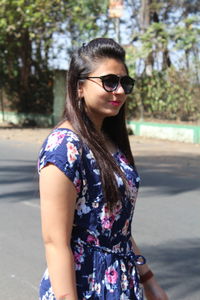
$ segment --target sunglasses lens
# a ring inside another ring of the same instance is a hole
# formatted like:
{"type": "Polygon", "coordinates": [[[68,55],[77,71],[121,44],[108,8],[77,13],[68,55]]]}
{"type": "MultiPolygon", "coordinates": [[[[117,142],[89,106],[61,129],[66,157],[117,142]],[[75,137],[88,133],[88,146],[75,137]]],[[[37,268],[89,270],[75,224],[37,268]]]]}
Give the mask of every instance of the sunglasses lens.
{"type": "Polygon", "coordinates": [[[135,80],[128,76],[124,76],[120,78],[119,76],[112,74],[108,74],[110,75],[103,76],[101,77],[104,89],[109,92],[115,91],[117,88],[120,82],[121,85],[124,90],[125,95],[126,94],[130,94],[132,91],[134,84],[135,80]]]}
{"type": "Polygon", "coordinates": [[[135,80],[128,76],[125,76],[121,78],[121,81],[120,81],[125,93],[126,94],[130,94],[132,91],[134,84],[135,80]]]}
{"type": "Polygon", "coordinates": [[[113,75],[110,75],[106,76],[102,76],[102,78],[103,86],[105,90],[110,92],[116,90],[117,87],[119,82],[119,78],[117,76],[113,75]]]}

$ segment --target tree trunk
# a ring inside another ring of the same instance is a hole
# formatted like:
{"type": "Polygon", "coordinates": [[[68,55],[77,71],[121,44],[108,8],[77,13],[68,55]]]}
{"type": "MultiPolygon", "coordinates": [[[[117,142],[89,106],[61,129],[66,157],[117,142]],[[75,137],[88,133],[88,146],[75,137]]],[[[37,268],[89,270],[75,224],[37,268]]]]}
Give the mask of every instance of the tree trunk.
{"type": "Polygon", "coordinates": [[[165,48],[163,52],[163,61],[162,70],[164,70],[170,67],[171,65],[171,60],[169,54],[169,52],[167,48],[165,48]]]}
{"type": "MultiPolygon", "coordinates": [[[[151,15],[150,6],[152,2],[152,0],[143,0],[141,1],[140,16],[140,24],[141,32],[143,33],[147,30],[150,25],[151,19],[151,15]]],[[[151,76],[152,76],[153,66],[154,63],[153,52],[150,52],[145,61],[145,71],[146,75],[151,76]]]]}
{"type": "Polygon", "coordinates": [[[28,81],[30,73],[30,68],[31,62],[30,60],[32,52],[31,49],[31,42],[29,38],[29,34],[28,30],[26,30],[23,35],[22,41],[23,39],[23,41],[21,49],[21,58],[22,62],[21,75],[21,84],[25,90],[26,89],[28,88],[28,81]]]}
{"type": "Polygon", "coordinates": [[[29,90],[30,92],[29,85],[29,80],[31,68],[32,47],[31,40],[30,42],[29,33],[27,29],[26,32],[25,30],[22,37],[21,56],[21,65],[22,63],[21,70],[21,76],[20,89],[19,94],[20,92],[20,97],[22,105],[21,109],[24,112],[28,111],[29,107],[28,101],[29,95],[29,90]]]}

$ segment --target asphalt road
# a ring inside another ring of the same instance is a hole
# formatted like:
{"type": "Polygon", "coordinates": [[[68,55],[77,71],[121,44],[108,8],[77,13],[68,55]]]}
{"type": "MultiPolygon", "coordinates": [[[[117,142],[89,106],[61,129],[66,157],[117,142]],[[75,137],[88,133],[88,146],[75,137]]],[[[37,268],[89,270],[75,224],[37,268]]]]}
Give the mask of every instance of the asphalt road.
{"type": "MultiPolygon", "coordinates": [[[[200,300],[200,147],[193,145],[136,138],[135,142],[131,137],[132,146],[140,174],[142,180],[133,224],[133,234],[138,244],[147,258],[158,280],[167,292],[170,300],[200,300]]],[[[45,267],[44,251],[41,236],[36,163],[39,143],[30,139],[26,142],[22,139],[7,139],[4,135],[0,142],[0,256],[0,300],[38,300],[38,285],[45,267]]]]}

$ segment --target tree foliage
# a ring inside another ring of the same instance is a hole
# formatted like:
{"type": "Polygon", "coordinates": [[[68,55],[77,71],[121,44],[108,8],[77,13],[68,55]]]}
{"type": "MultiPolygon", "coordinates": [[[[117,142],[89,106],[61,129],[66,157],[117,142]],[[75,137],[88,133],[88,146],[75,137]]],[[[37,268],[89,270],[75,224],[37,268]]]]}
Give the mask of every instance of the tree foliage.
{"type": "Polygon", "coordinates": [[[137,78],[137,83],[134,94],[129,97],[129,118],[141,116],[149,118],[162,119],[185,121],[193,121],[199,118],[199,89],[196,85],[191,85],[189,74],[185,72],[182,72],[182,76],[173,68],[169,68],[168,70],[160,72],[161,71],[153,71],[152,76],[141,76],[137,78]]]}
{"type": "Polygon", "coordinates": [[[134,29],[132,31],[132,44],[128,47],[127,56],[128,62],[133,76],[137,78],[137,83],[135,91],[129,101],[129,116],[149,117],[186,120],[197,120],[200,118],[199,99],[198,94],[200,91],[200,54],[199,50],[200,42],[200,21],[198,13],[200,9],[197,0],[190,1],[190,6],[188,1],[165,1],[141,0],[139,7],[137,1],[127,1],[132,6],[134,18],[136,20],[134,29]]]}
{"type": "Polygon", "coordinates": [[[1,61],[0,70],[1,86],[5,87],[12,98],[13,107],[17,108],[20,111],[28,112],[29,111],[46,113],[51,111],[52,103],[52,86],[53,74],[49,64],[53,46],[55,49],[55,39],[54,35],[65,32],[68,36],[68,41],[69,45],[68,50],[72,51],[74,46],[84,40],[96,36],[98,29],[97,22],[100,18],[103,12],[105,13],[106,1],[96,2],[92,0],[82,1],[67,0],[69,1],[59,0],[48,1],[46,0],[0,0],[0,57],[1,61]]]}
{"type": "MultiPolygon", "coordinates": [[[[187,120],[196,120],[200,117],[199,100],[198,96],[200,83],[200,21],[199,16],[200,8],[198,0],[182,0],[178,1],[172,0],[124,0],[124,17],[120,18],[121,38],[122,43],[126,49],[130,74],[136,78],[136,87],[133,93],[129,98],[129,116],[150,117],[187,120]]],[[[65,60],[80,45],[97,36],[104,36],[113,37],[116,29],[116,21],[108,18],[108,0],[97,1],[87,0],[0,0],[0,88],[4,87],[11,98],[12,107],[19,111],[32,112],[51,113],[53,96],[52,90],[53,80],[53,66],[52,62],[55,56],[59,57],[61,51],[65,50],[65,60]]]]}

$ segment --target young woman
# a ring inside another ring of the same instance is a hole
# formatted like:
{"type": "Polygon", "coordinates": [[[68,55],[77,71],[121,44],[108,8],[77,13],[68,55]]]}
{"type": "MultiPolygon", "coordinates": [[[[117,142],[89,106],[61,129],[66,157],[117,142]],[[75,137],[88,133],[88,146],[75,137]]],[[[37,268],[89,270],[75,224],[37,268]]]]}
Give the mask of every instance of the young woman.
{"type": "Polygon", "coordinates": [[[131,152],[125,122],[125,107],[126,95],[132,92],[134,80],[129,77],[125,61],[125,52],[113,39],[98,38],[83,46],[73,55],[69,69],[66,107],[64,113],[64,119],[52,132],[44,143],[39,156],[40,187],[42,228],[48,268],[43,277],[40,288],[40,300],[48,300],[63,299],[76,300],[91,299],[108,300],[143,299],[142,284],[148,300],[166,300],[167,296],[158,284],[136,244],[131,236],[131,224],[139,183],[139,179],[131,152]]]}

